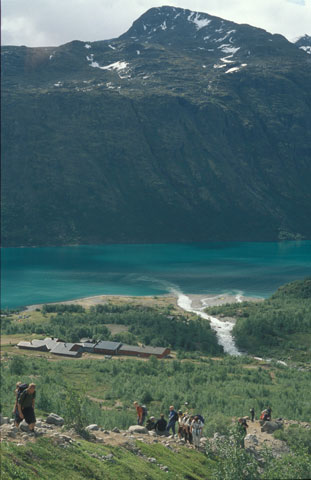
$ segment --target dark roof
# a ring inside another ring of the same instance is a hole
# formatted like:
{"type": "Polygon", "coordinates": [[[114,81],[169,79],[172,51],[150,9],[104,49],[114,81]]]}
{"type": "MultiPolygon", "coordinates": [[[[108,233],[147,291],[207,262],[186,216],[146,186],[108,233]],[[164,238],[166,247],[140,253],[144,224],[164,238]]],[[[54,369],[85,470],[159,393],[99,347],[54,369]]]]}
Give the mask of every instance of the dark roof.
{"type": "Polygon", "coordinates": [[[119,349],[122,344],[120,342],[104,341],[100,341],[94,346],[95,350],[98,349],[115,351],[119,349]]]}
{"type": "Polygon", "coordinates": [[[47,347],[44,341],[36,340],[31,341],[33,342],[26,341],[22,341],[17,344],[18,347],[21,348],[26,348],[36,350],[40,349],[43,350],[47,350],[47,347]]]}
{"type": "Polygon", "coordinates": [[[168,347],[156,347],[146,346],[142,347],[129,345],[123,344],[119,350],[120,354],[123,351],[127,351],[141,353],[159,355],[163,354],[167,348],[168,347]]]}
{"type": "Polygon", "coordinates": [[[80,356],[81,354],[81,352],[75,351],[71,351],[71,348],[76,344],[72,343],[67,343],[57,342],[57,344],[51,351],[52,354],[66,355],[71,356],[80,356]]]}

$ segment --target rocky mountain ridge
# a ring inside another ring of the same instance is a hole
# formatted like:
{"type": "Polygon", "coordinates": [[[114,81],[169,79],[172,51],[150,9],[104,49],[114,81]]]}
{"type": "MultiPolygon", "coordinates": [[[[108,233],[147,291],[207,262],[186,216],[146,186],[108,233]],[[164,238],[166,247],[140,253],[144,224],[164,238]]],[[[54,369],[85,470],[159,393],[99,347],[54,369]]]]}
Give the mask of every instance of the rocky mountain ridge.
{"type": "Polygon", "coordinates": [[[304,51],[308,54],[311,54],[311,36],[310,36],[306,34],[298,39],[295,43],[300,49],[304,51]]]}

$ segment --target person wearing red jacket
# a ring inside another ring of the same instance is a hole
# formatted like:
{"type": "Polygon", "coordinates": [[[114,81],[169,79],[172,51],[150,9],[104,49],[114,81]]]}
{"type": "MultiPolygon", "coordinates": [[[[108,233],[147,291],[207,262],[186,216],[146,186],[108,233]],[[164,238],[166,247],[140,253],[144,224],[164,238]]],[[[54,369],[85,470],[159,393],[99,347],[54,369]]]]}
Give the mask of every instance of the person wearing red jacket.
{"type": "Polygon", "coordinates": [[[139,425],[143,425],[144,417],[144,411],[141,405],[136,401],[134,403],[135,408],[136,406],[137,416],[137,424],[139,425]]]}

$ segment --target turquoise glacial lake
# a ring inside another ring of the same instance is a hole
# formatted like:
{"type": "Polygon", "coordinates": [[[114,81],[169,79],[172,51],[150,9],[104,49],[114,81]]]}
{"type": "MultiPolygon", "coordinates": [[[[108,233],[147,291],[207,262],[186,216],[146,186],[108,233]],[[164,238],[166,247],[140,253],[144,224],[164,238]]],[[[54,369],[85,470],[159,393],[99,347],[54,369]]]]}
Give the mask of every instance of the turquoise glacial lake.
{"type": "Polygon", "coordinates": [[[311,275],[311,241],[264,243],[223,242],[198,244],[111,245],[31,248],[1,248],[2,267],[1,272],[1,308],[61,301],[97,295],[131,295],[135,296],[168,294],[174,289],[187,294],[232,293],[241,293],[247,296],[267,297],[285,283],[311,275]]]}

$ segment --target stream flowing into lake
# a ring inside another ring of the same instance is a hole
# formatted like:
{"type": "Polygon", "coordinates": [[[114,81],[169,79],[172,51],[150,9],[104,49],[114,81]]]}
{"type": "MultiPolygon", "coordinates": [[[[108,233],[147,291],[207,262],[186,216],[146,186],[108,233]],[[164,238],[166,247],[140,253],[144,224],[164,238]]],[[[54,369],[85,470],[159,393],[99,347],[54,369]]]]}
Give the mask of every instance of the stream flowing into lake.
{"type": "MultiPolygon", "coordinates": [[[[191,312],[209,321],[212,329],[215,330],[218,342],[223,348],[225,353],[236,356],[242,355],[242,352],[239,351],[235,344],[234,339],[232,335],[232,331],[234,323],[227,321],[223,321],[204,312],[204,310],[208,305],[208,303],[203,301],[203,306],[200,308],[192,308],[192,301],[188,296],[184,294],[179,292],[175,292],[177,296],[177,303],[179,307],[188,312],[191,312]]],[[[236,297],[236,302],[241,302],[239,293],[236,297]]]]}

